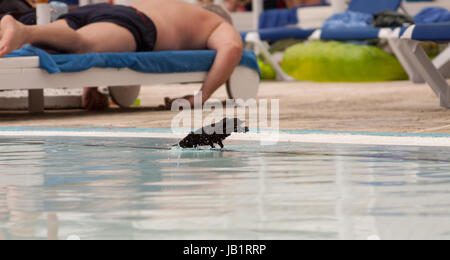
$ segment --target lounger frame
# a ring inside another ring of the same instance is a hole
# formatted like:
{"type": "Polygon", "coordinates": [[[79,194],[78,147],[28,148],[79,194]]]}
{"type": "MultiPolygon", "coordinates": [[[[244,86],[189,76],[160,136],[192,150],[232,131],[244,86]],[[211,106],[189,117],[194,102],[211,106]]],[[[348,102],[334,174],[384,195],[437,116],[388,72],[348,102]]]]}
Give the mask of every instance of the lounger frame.
{"type": "MultiPolygon", "coordinates": [[[[113,100],[123,107],[131,105],[138,96],[141,86],[160,84],[191,83],[204,82],[208,72],[172,73],[163,74],[149,73],[142,73],[126,69],[106,69],[94,68],[86,71],[74,73],[68,73],[50,74],[39,68],[39,57],[22,57],[14,58],[0,59],[0,90],[7,90],[28,89],[28,94],[29,111],[33,113],[39,113],[45,110],[44,97],[44,88],[76,88],[106,86],[110,86],[110,94],[113,100]]],[[[228,94],[230,99],[240,99],[247,100],[257,97],[260,79],[259,72],[244,66],[237,67],[226,85],[228,94]]],[[[50,8],[49,4],[38,4],[36,10],[38,25],[44,25],[50,23],[50,8]]],[[[91,0],[82,0],[79,4],[84,5],[90,4],[91,0]]],[[[261,9],[259,0],[253,0],[258,10],[261,9]]],[[[253,21],[257,20],[255,15],[253,21]]]]}
{"type": "MultiPolygon", "coordinates": [[[[377,38],[388,40],[390,46],[397,57],[408,74],[411,81],[415,83],[428,83],[440,100],[440,103],[443,107],[450,108],[450,86],[445,79],[450,78],[450,46],[435,59],[432,62],[425,53],[419,42],[412,39],[412,36],[415,26],[411,26],[402,35],[400,28],[395,29],[387,28],[381,29],[377,38]]],[[[269,46],[262,40],[258,32],[248,32],[245,36],[246,47],[253,49],[264,56],[266,60],[276,71],[276,79],[282,81],[291,81],[295,80],[284,72],[279,64],[279,60],[269,52],[269,46]]],[[[304,40],[319,40],[323,38],[322,29],[318,29],[310,33],[309,37],[305,37],[304,40]]],[[[404,13],[408,14],[402,2],[400,7],[404,13]]]]}
{"type": "MultiPolygon", "coordinates": [[[[116,69],[110,68],[106,69],[98,68],[94,68],[83,72],[50,74],[39,67],[39,57],[20,57],[18,58],[8,58],[0,59],[0,90],[16,90],[25,89],[30,90],[29,101],[29,108],[30,112],[42,112],[44,108],[42,89],[49,88],[77,88],[103,86],[125,86],[136,85],[144,86],[160,84],[192,83],[203,82],[208,72],[171,73],[163,74],[137,72],[129,69],[116,69]]],[[[229,95],[231,99],[242,99],[247,100],[251,98],[256,98],[259,85],[260,77],[258,72],[245,66],[239,66],[234,71],[227,86],[229,95]]]]}
{"type": "MultiPolygon", "coordinates": [[[[407,34],[400,36],[398,30],[384,29],[380,33],[379,38],[388,40],[390,46],[404,68],[412,82],[417,84],[424,83],[428,83],[440,100],[440,105],[450,109],[450,87],[446,80],[450,77],[450,46],[432,61],[427,56],[419,42],[410,38],[407,34]]],[[[284,81],[293,81],[295,80],[284,72],[276,59],[268,50],[267,44],[261,40],[258,32],[251,32],[246,35],[245,39],[246,47],[253,49],[258,53],[260,53],[265,57],[267,62],[275,69],[277,80],[284,81]]],[[[316,30],[307,40],[314,40],[321,39],[321,30],[316,30]]],[[[414,29],[412,26],[411,31],[414,29]]]]}
{"type": "Polygon", "coordinates": [[[450,76],[450,48],[448,48],[436,58],[432,62],[419,42],[411,39],[402,38],[400,39],[390,39],[389,42],[399,60],[409,75],[411,80],[415,83],[422,83],[426,82],[428,84],[439,99],[442,107],[450,108],[450,86],[447,81],[450,76]]]}

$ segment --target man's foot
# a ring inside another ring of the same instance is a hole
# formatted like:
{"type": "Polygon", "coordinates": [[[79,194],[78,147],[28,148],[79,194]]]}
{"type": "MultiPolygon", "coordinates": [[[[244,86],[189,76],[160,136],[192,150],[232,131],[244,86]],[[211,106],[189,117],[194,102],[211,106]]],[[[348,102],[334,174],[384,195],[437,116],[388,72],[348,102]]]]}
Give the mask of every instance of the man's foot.
{"type": "Polygon", "coordinates": [[[16,20],[10,15],[6,15],[1,19],[0,24],[0,57],[2,57],[9,53],[22,47],[26,42],[27,33],[26,30],[26,26],[16,20]]]}
{"type": "Polygon", "coordinates": [[[90,111],[101,111],[105,110],[110,107],[109,106],[109,101],[108,97],[104,95],[97,90],[97,88],[86,88],[83,90],[82,103],[82,107],[90,111]]]}

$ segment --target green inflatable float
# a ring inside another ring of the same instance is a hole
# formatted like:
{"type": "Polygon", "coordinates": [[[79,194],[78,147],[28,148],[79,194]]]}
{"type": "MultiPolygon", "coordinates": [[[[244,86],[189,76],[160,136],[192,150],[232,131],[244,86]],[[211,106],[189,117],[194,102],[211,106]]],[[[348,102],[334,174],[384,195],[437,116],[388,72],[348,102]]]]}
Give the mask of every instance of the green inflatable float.
{"type": "Polygon", "coordinates": [[[276,73],[272,66],[271,65],[264,62],[263,59],[258,57],[258,62],[261,72],[261,78],[264,80],[276,80],[276,73]]]}
{"type": "Polygon", "coordinates": [[[315,41],[313,42],[297,44],[287,49],[284,54],[282,65],[283,70],[291,76],[299,80],[304,80],[320,82],[370,82],[383,81],[406,80],[408,76],[395,56],[387,53],[378,47],[370,46],[366,46],[337,42],[327,42],[315,41]]]}

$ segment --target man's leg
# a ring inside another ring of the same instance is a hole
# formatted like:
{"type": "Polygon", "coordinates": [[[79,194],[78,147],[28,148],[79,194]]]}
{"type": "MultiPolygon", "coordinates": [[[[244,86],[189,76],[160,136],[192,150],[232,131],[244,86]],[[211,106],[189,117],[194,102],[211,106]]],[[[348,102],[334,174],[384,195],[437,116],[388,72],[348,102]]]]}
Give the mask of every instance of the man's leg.
{"type": "Polygon", "coordinates": [[[137,48],[137,44],[133,35],[130,31],[118,25],[112,23],[106,22],[100,23],[94,23],[81,28],[77,32],[83,39],[85,45],[82,51],[86,53],[91,52],[135,52],[137,48]]]}
{"type": "Polygon", "coordinates": [[[66,21],[60,20],[48,25],[40,26],[26,26],[17,21],[12,16],[6,15],[0,22],[0,58],[26,44],[36,44],[43,45],[71,53],[104,52],[131,52],[136,50],[136,43],[131,32],[122,27],[112,23],[94,23],[81,28],[76,31],[69,27],[66,21]]]}
{"type": "MultiPolygon", "coordinates": [[[[136,51],[136,44],[133,34],[126,29],[111,23],[93,23],[78,30],[77,32],[83,39],[85,46],[82,50],[81,53],[98,52],[132,52],[136,51]]],[[[83,92],[82,103],[83,107],[89,110],[93,110],[97,111],[106,109],[109,105],[108,98],[99,92],[96,87],[94,88],[85,88],[83,92]]]]}
{"type": "Polygon", "coordinates": [[[79,34],[68,26],[66,22],[61,20],[48,25],[40,26],[27,26],[17,21],[12,16],[6,15],[0,22],[0,57],[1,57],[27,44],[40,44],[69,52],[78,52],[83,46],[83,42],[79,34]]]}

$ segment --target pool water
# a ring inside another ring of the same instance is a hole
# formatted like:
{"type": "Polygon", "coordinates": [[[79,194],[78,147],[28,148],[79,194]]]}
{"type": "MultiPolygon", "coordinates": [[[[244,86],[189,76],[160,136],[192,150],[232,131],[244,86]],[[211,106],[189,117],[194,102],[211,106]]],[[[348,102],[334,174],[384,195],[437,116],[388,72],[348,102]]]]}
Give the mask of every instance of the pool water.
{"type": "Polygon", "coordinates": [[[448,148],[402,147],[284,143],[274,146],[261,146],[255,142],[226,142],[226,151],[210,150],[182,150],[169,147],[178,140],[134,138],[17,137],[0,137],[0,239],[247,239],[450,239],[450,152],[448,148]]]}

